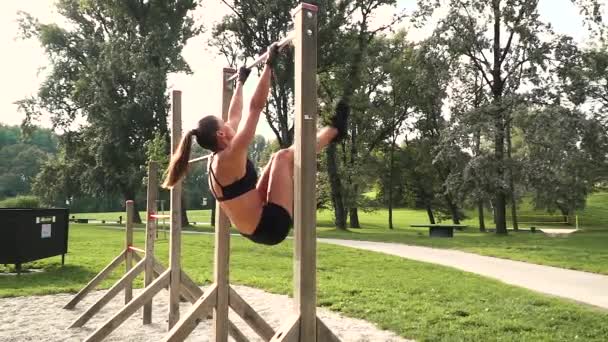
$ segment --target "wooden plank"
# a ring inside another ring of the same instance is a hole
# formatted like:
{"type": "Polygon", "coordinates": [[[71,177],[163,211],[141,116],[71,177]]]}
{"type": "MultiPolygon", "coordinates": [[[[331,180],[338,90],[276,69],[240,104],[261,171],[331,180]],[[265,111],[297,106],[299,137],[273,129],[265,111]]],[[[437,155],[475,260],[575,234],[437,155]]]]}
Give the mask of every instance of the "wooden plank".
{"type": "MultiPolygon", "coordinates": [[[[228,342],[229,310],[229,259],[230,243],[229,220],[219,204],[219,202],[216,202],[215,244],[214,265],[214,281],[217,288],[217,302],[213,312],[214,316],[213,321],[213,341],[218,342],[228,342]]],[[[222,77],[222,119],[227,122],[230,102],[233,94],[233,82],[226,81],[229,77],[236,73],[236,70],[224,67],[222,77]]]]}
{"type": "Polygon", "coordinates": [[[295,250],[294,265],[294,300],[296,309],[300,316],[299,323],[299,341],[316,342],[316,185],[316,170],[317,92],[316,76],[317,64],[317,11],[315,6],[301,4],[294,11],[295,30],[296,34],[295,45],[295,132],[294,185],[294,246],[295,250]]]}
{"type": "Polygon", "coordinates": [[[114,259],[101,271],[83,288],[62,308],[67,309],[72,309],[91,291],[102,281],[106,278],[111,274],[113,270],[121,264],[125,258],[126,251],[124,251],[114,259]]]}
{"type": "MultiPolygon", "coordinates": [[[[133,200],[127,200],[126,203],[126,228],[125,251],[126,249],[125,258],[125,273],[127,273],[131,270],[133,266],[132,261],[132,256],[133,252],[129,249],[133,246],[133,224],[134,204],[133,200]]],[[[130,283],[125,286],[125,305],[131,300],[133,296],[133,292],[132,283],[130,283]]]]}
{"type": "MultiPolygon", "coordinates": [[[[182,186],[180,181],[171,189],[170,216],[171,214],[170,227],[170,247],[169,266],[170,274],[168,320],[168,328],[170,329],[179,321],[180,317],[179,309],[180,297],[181,261],[181,208],[182,186]]],[[[171,133],[172,153],[176,151],[182,137],[181,106],[181,91],[174,90],[172,93],[172,118],[171,133]]]]}
{"type": "Polygon", "coordinates": [[[158,276],[149,287],[145,288],[143,292],[137,296],[135,298],[108,320],[98,329],[86,338],[84,341],[89,342],[95,342],[103,340],[106,337],[119,326],[128,318],[131,316],[151,298],[155,296],[161,289],[168,285],[170,273],[167,271],[158,276]]]}
{"type": "Polygon", "coordinates": [[[317,318],[317,341],[320,342],[340,342],[340,340],[325,324],[320,318],[317,318]]]}
{"type": "MultiPolygon", "coordinates": [[[[150,219],[150,215],[157,213],[158,185],[158,164],[151,160],[148,165],[147,202],[147,212],[145,246],[145,259],[146,257],[144,280],[144,287],[148,287],[154,280],[154,261],[153,257],[155,252],[155,244],[157,229],[157,220],[150,219]]],[[[153,297],[149,301],[144,304],[143,311],[143,324],[151,324],[152,320],[153,297]]]]}
{"type": "Polygon", "coordinates": [[[251,306],[230,286],[230,291],[229,304],[232,309],[265,341],[270,341],[275,334],[274,330],[251,306]]]}
{"type": "Polygon", "coordinates": [[[231,335],[235,342],[248,342],[249,340],[238,328],[234,323],[230,322],[229,327],[229,331],[230,337],[231,335]]]}
{"type": "MultiPolygon", "coordinates": [[[[300,326],[300,315],[293,315],[280,327],[270,341],[273,342],[298,342],[296,341],[307,342],[313,339],[307,339],[299,340],[300,326]]],[[[316,336],[316,334],[312,336],[316,336]]]]}
{"type": "Polygon", "coordinates": [[[207,289],[202,297],[194,304],[190,310],[181,320],[176,323],[165,338],[164,341],[172,342],[177,341],[181,342],[193,331],[201,317],[208,313],[216,303],[217,293],[217,286],[214,284],[207,289]]]}
{"type": "Polygon", "coordinates": [[[81,327],[97,313],[110,301],[139,275],[144,269],[144,262],[143,260],[139,262],[117,282],[99,299],[75,320],[69,327],[70,328],[81,327]]]}

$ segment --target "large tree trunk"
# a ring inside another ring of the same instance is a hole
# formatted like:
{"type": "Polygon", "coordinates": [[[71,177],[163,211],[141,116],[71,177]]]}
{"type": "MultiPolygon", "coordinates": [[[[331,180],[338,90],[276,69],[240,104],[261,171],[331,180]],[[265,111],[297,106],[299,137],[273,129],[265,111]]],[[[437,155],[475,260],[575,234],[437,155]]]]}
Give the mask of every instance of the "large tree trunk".
{"type": "Polygon", "coordinates": [[[139,211],[139,209],[135,200],[135,193],[130,191],[125,192],[123,195],[125,202],[129,200],[132,200],[134,209],[133,216],[133,223],[140,224],[142,223],[141,217],[139,211]]]}
{"type": "Polygon", "coordinates": [[[514,180],[513,176],[512,159],[512,151],[511,130],[511,126],[509,120],[506,125],[507,152],[507,156],[509,163],[509,185],[511,208],[511,214],[512,218],[513,228],[516,232],[518,230],[517,207],[517,203],[515,195],[514,180]]]}
{"type": "Polygon", "coordinates": [[[187,214],[187,202],[185,198],[185,194],[186,193],[182,192],[181,201],[181,225],[182,227],[186,227],[189,226],[189,222],[187,214]]]}
{"type": "Polygon", "coordinates": [[[432,204],[428,203],[425,205],[427,214],[429,219],[430,224],[436,224],[436,223],[432,209],[431,205],[432,204]]]}
{"type": "Polygon", "coordinates": [[[351,207],[349,210],[349,218],[350,228],[360,228],[360,224],[358,214],[358,208],[356,207],[351,207]]]}
{"type": "Polygon", "coordinates": [[[389,155],[389,166],[388,189],[388,200],[389,222],[389,229],[394,229],[393,222],[393,184],[392,179],[393,181],[394,165],[394,136],[391,143],[389,155]]]}
{"type": "MultiPolygon", "coordinates": [[[[504,110],[502,107],[502,101],[503,85],[501,65],[501,52],[502,54],[500,39],[502,14],[501,16],[500,0],[493,0],[494,20],[494,39],[493,44],[494,64],[492,72],[493,81],[492,85],[493,103],[495,107],[495,136],[494,147],[497,176],[498,180],[504,181],[504,151],[505,129],[504,110]]],[[[506,195],[503,187],[498,187],[495,197],[496,223],[496,234],[503,235],[507,235],[506,218],[506,195]]]]}
{"type": "MultiPolygon", "coordinates": [[[[350,173],[348,178],[351,186],[352,192],[351,197],[352,201],[351,205],[349,209],[349,224],[350,228],[360,228],[358,213],[358,205],[357,201],[359,193],[359,188],[358,184],[354,184],[352,176],[351,177],[350,173]]],[[[356,144],[358,135],[357,132],[357,125],[353,123],[351,131],[351,142],[350,159],[350,163],[351,171],[355,169],[358,150],[356,144]]]]}
{"type": "Polygon", "coordinates": [[[327,164],[327,169],[330,187],[332,203],[334,208],[336,229],[346,230],[346,214],[342,194],[342,185],[338,174],[337,161],[337,153],[335,144],[331,144],[326,148],[327,164]]]}
{"type": "Polygon", "coordinates": [[[215,227],[215,222],[216,208],[216,204],[217,203],[213,202],[211,208],[210,223],[211,227],[215,227]]]}
{"type": "Polygon", "coordinates": [[[460,215],[458,206],[454,203],[452,196],[446,194],[445,198],[452,217],[452,220],[454,224],[460,224],[460,215]]]}
{"type": "Polygon", "coordinates": [[[480,232],[485,232],[486,230],[485,223],[484,210],[484,206],[483,201],[478,201],[477,207],[478,206],[479,226],[480,232]]]}

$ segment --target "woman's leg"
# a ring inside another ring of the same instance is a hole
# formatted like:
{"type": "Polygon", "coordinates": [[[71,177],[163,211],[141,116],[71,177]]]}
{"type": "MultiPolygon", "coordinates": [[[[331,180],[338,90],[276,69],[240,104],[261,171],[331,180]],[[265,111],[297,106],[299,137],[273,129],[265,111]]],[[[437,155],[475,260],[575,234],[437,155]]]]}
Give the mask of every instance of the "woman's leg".
{"type": "Polygon", "coordinates": [[[270,158],[270,159],[264,168],[256,186],[256,188],[260,194],[264,202],[264,205],[267,201],[267,197],[268,187],[270,175],[271,166],[274,160],[275,154],[273,153],[270,158]]]}
{"type": "MultiPolygon", "coordinates": [[[[281,150],[274,154],[269,162],[266,166],[257,187],[261,194],[265,194],[266,203],[270,202],[283,206],[293,217],[293,163],[295,148],[292,144],[289,148],[281,150]]],[[[317,154],[332,141],[337,136],[337,130],[332,127],[324,127],[317,133],[317,154]]]]}

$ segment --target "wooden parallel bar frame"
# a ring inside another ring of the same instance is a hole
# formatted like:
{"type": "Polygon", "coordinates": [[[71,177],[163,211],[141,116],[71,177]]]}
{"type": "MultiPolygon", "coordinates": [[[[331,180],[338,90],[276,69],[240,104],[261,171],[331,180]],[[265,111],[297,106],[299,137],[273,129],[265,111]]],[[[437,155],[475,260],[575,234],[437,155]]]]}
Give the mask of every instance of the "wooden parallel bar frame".
{"type": "MultiPolygon", "coordinates": [[[[145,289],[89,336],[85,341],[92,342],[102,340],[117,328],[143,306],[144,310],[144,322],[147,323],[145,312],[145,306],[163,289],[167,289],[169,293],[169,302],[168,314],[169,330],[180,321],[179,306],[181,298],[194,304],[191,311],[192,315],[188,316],[188,323],[182,326],[191,326],[193,322],[197,324],[201,319],[210,318],[209,314],[217,301],[217,286],[211,285],[212,293],[204,293],[196,284],[181,268],[181,184],[179,183],[171,190],[171,208],[170,265],[166,270],[154,257],[154,246],[156,227],[156,220],[149,219],[146,228],[146,254],[143,258],[133,253],[134,260],[138,260],[138,265],[130,271],[135,274],[136,269],[143,267],[150,276],[150,283],[146,283],[145,289]],[[157,275],[156,280],[153,275],[157,275]]],[[[172,141],[174,151],[181,140],[181,91],[172,91],[172,141]]],[[[149,166],[148,203],[148,218],[160,217],[156,213],[157,183],[158,169],[156,163],[151,162],[149,166]]],[[[247,341],[245,335],[231,322],[226,319],[225,330],[231,336],[238,342],[247,341]]],[[[225,229],[228,233],[228,222],[226,217],[225,229]]],[[[136,250],[131,245],[130,250],[136,250]]]]}
{"type": "MultiPolygon", "coordinates": [[[[125,257],[125,273],[129,273],[133,266],[133,251],[132,247],[133,243],[133,226],[134,206],[134,202],[131,200],[126,200],[126,222],[125,257]]],[[[133,295],[133,290],[132,281],[125,285],[125,305],[132,299],[133,295]]]]}
{"type": "Polygon", "coordinates": [[[278,330],[271,341],[288,341],[311,342],[340,341],[317,316],[316,311],[316,156],[317,98],[316,72],[317,68],[317,19],[318,7],[302,2],[293,12],[295,37],[295,130],[294,139],[295,145],[294,168],[294,302],[295,315],[278,330]]]}
{"type": "MultiPolygon", "coordinates": [[[[170,275],[168,321],[168,329],[170,329],[179,321],[180,315],[179,309],[180,297],[181,263],[181,210],[182,188],[182,182],[179,182],[171,188],[170,201],[170,213],[171,217],[170,222],[169,269],[170,275]]],[[[172,155],[177,149],[182,137],[181,106],[181,91],[174,90],[172,93],[172,118],[171,135],[172,155]]]]}
{"type": "MultiPolygon", "coordinates": [[[[272,329],[252,307],[247,304],[229,284],[229,253],[230,247],[229,222],[217,202],[214,275],[215,282],[205,295],[193,307],[171,330],[164,341],[183,341],[192,331],[198,322],[197,318],[212,305],[214,314],[213,342],[226,342],[231,323],[228,318],[228,307],[241,316],[248,325],[265,341],[334,342],[340,341],[316,315],[316,128],[317,112],[316,95],[317,31],[317,7],[304,3],[295,9],[293,13],[296,28],[289,38],[287,42],[295,41],[296,51],[296,128],[295,139],[296,148],[294,168],[295,212],[294,277],[295,315],[286,321],[276,333],[272,329]]],[[[225,121],[232,93],[232,81],[236,76],[229,77],[229,73],[235,73],[233,69],[224,69],[222,112],[225,121]]]]}
{"type": "MultiPolygon", "coordinates": [[[[125,204],[126,211],[125,232],[125,247],[121,253],[117,256],[68,302],[63,308],[69,310],[73,309],[92,291],[118,267],[124,262],[125,264],[125,274],[127,274],[133,269],[133,258],[137,259],[137,255],[136,252],[144,252],[142,250],[132,246],[133,242],[133,230],[134,202],[131,200],[127,200],[125,204]]],[[[132,298],[132,282],[124,284],[125,296],[125,304],[129,302],[132,298]]],[[[93,306],[99,305],[98,303],[94,303],[93,306]]],[[[98,300],[103,300],[103,297],[98,300]]],[[[119,280],[116,284],[121,281],[119,280]]]]}
{"type": "MultiPolygon", "coordinates": [[[[154,261],[155,245],[157,226],[157,220],[147,219],[146,224],[145,253],[145,264],[144,287],[150,286],[154,279],[154,261]]],[[[148,165],[147,208],[147,216],[150,217],[157,212],[158,186],[158,164],[151,160],[148,165]]],[[[151,324],[152,320],[152,298],[149,301],[145,302],[143,310],[143,324],[151,324]]]]}

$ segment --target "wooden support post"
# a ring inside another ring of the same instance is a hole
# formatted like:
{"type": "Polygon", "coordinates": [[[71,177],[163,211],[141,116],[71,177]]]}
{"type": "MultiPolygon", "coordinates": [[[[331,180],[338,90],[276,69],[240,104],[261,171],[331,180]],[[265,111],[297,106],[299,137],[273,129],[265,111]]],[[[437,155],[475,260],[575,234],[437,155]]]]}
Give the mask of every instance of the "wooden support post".
{"type": "Polygon", "coordinates": [[[125,258],[127,251],[125,250],[113,260],[97,275],[82,289],[64,306],[64,309],[72,309],[90,292],[100,283],[111,274],[113,270],[121,264],[125,258]]]}
{"type": "MultiPolygon", "coordinates": [[[[145,262],[144,285],[146,287],[152,283],[154,279],[154,249],[156,237],[157,223],[157,219],[151,219],[150,216],[157,213],[158,186],[158,163],[151,161],[148,165],[147,203],[146,237],[145,238],[145,262]]],[[[150,324],[152,321],[152,305],[153,297],[149,301],[144,304],[143,311],[143,324],[150,324]]]]}
{"type": "MultiPolygon", "coordinates": [[[[131,270],[132,266],[132,256],[133,252],[129,249],[133,244],[133,215],[134,205],[133,200],[126,200],[126,228],[125,251],[125,272],[127,273],[131,270]]],[[[128,283],[125,288],[125,305],[132,299],[133,295],[133,290],[132,283],[128,283]]]]}
{"type": "MultiPolygon", "coordinates": [[[[179,320],[180,315],[179,310],[180,297],[181,261],[181,205],[182,185],[179,181],[171,190],[171,200],[170,245],[169,268],[170,272],[168,329],[171,329],[179,320]]],[[[181,105],[181,91],[172,91],[172,118],[171,135],[172,151],[174,154],[182,138],[181,105]]]]}
{"type": "Polygon", "coordinates": [[[157,294],[161,290],[168,285],[170,275],[169,271],[166,271],[153,281],[154,282],[118,312],[108,320],[98,329],[85,339],[86,342],[95,342],[103,340],[106,337],[128,318],[136,312],[140,308],[151,298],[157,294]]]}
{"type": "Polygon", "coordinates": [[[302,2],[293,12],[296,36],[295,43],[295,123],[294,196],[294,298],[296,309],[299,314],[299,341],[316,342],[317,331],[316,302],[316,164],[317,96],[316,74],[317,66],[317,7],[302,2]]]}
{"type": "MultiPolygon", "coordinates": [[[[215,241],[214,272],[215,285],[217,286],[217,299],[213,314],[213,341],[218,342],[227,342],[229,321],[228,315],[229,311],[229,263],[230,243],[229,220],[221,208],[218,201],[216,203],[215,241]]],[[[230,103],[234,89],[234,83],[227,80],[236,72],[236,70],[224,67],[222,81],[222,117],[225,122],[228,118],[228,112],[230,103]]]]}
{"type": "Polygon", "coordinates": [[[231,286],[230,289],[230,306],[233,310],[236,313],[265,341],[270,341],[275,334],[274,329],[242,298],[240,296],[231,286]]]}
{"type": "MultiPolygon", "coordinates": [[[[180,342],[184,340],[194,329],[198,323],[197,321],[216,305],[217,291],[216,285],[211,285],[201,298],[194,304],[189,313],[172,328],[164,341],[171,342],[179,341],[180,342]]],[[[226,327],[226,333],[228,333],[228,324],[226,327]]]]}
{"type": "Polygon", "coordinates": [[[122,290],[127,286],[125,285],[132,283],[135,278],[143,271],[144,267],[144,262],[143,260],[138,263],[116,283],[97,301],[91,306],[79,317],[68,327],[70,328],[81,327],[87,322],[108,303],[122,290]]]}

